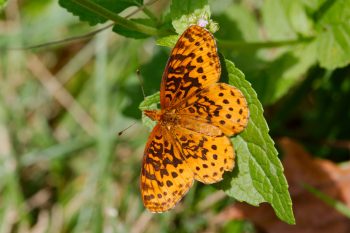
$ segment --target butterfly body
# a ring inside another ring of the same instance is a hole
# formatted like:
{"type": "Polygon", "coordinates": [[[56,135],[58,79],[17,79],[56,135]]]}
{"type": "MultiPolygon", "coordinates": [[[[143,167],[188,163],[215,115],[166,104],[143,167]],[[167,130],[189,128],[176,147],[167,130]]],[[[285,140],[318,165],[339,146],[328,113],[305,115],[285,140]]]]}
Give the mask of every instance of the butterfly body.
{"type": "Polygon", "coordinates": [[[214,38],[210,32],[200,26],[194,25],[188,28],[180,37],[172,52],[165,69],[162,80],[160,94],[160,110],[145,110],[144,114],[157,122],[151,133],[145,148],[141,176],[141,189],[143,201],[146,208],[153,212],[162,212],[173,208],[187,192],[195,180],[208,184],[219,182],[222,178],[224,171],[231,171],[234,166],[234,149],[229,137],[242,131],[248,123],[249,113],[247,102],[241,92],[236,88],[224,83],[217,83],[221,73],[221,67],[214,38]]]}
{"type": "Polygon", "coordinates": [[[180,118],[178,114],[174,110],[172,111],[154,110],[146,110],[145,109],[144,114],[153,120],[159,122],[160,125],[165,126],[170,126],[177,125],[179,122],[180,118]]]}

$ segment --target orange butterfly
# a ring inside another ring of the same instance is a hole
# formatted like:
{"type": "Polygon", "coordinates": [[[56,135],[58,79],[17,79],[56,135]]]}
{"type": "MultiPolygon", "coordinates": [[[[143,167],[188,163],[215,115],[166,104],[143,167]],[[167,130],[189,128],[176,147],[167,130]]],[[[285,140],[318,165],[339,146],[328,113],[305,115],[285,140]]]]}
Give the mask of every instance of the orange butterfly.
{"type": "Polygon", "coordinates": [[[234,149],[229,137],[241,132],[248,125],[249,111],[246,100],[238,89],[225,83],[217,83],[221,73],[221,68],[216,45],[213,35],[205,29],[197,25],[192,25],[181,35],[172,51],[163,75],[160,92],[160,110],[146,110],[143,114],[158,122],[151,133],[145,148],[141,176],[141,190],[143,202],[146,208],[153,212],[162,212],[173,208],[189,190],[193,183],[194,179],[206,184],[210,184],[222,180],[224,171],[231,171],[234,166],[234,149]]]}

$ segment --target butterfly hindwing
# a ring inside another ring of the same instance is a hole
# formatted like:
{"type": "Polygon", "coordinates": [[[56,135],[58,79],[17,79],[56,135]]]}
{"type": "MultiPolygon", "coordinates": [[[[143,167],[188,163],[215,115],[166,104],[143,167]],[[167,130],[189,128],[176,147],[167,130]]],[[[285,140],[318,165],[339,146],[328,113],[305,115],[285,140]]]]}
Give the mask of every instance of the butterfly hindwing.
{"type": "Polygon", "coordinates": [[[174,207],[187,192],[192,185],[193,181],[193,174],[186,163],[182,159],[180,152],[174,143],[172,143],[172,137],[158,123],[154,128],[148,140],[144,153],[141,175],[141,192],[144,204],[146,208],[153,212],[163,212],[174,207]]]}
{"type": "Polygon", "coordinates": [[[231,171],[234,166],[234,152],[232,144],[228,137],[223,134],[222,132],[217,135],[209,135],[194,131],[183,127],[179,126],[174,128],[173,133],[176,143],[179,148],[184,159],[194,174],[194,178],[199,181],[206,184],[215,183],[222,180],[223,171],[231,171]]]}

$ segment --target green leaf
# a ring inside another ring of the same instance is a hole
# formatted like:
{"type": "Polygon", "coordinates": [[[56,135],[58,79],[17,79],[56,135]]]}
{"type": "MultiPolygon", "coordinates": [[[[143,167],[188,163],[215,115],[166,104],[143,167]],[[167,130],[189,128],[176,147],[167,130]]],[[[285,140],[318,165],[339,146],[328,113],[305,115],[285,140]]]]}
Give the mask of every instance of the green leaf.
{"type": "Polygon", "coordinates": [[[263,18],[265,27],[270,39],[274,40],[289,39],[296,39],[299,34],[306,36],[311,36],[312,34],[313,22],[310,17],[308,17],[306,9],[307,7],[300,1],[278,0],[266,0],[263,6],[263,18]]]}
{"type": "MultiPolygon", "coordinates": [[[[108,19],[94,13],[77,3],[71,0],[59,0],[59,2],[60,6],[66,9],[66,10],[79,17],[81,21],[86,21],[91,25],[95,25],[99,23],[103,23],[107,21],[108,19]]],[[[143,4],[143,0],[90,0],[93,1],[97,4],[115,13],[119,13],[129,7],[134,6],[139,6],[143,4]]]]}
{"type": "MultiPolygon", "coordinates": [[[[153,94],[149,96],[148,96],[140,103],[139,108],[142,111],[146,110],[150,110],[157,109],[157,105],[160,101],[160,97],[159,92],[157,92],[153,94]]],[[[157,122],[153,121],[142,113],[142,120],[143,124],[151,130],[152,130],[156,123],[157,122]]]]}
{"type": "Polygon", "coordinates": [[[144,101],[141,102],[139,106],[139,108],[141,111],[148,110],[157,109],[157,103],[161,102],[160,101],[160,97],[159,92],[157,92],[149,96],[145,97],[144,101]]]}
{"type": "Polygon", "coordinates": [[[350,25],[349,23],[345,23],[337,25],[333,25],[326,28],[324,30],[317,38],[318,46],[318,57],[320,64],[320,66],[329,69],[333,69],[342,67],[347,66],[350,62],[350,25]]]}
{"type": "Polygon", "coordinates": [[[200,20],[206,21],[208,25],[209,30],[214,33],[218,28],[214,22],[210,20],[210,15],[211,15],[209,6],[207,0],[189,0],[185,1],[179,0],[173,0],[171,6],[170,6],[172,22],[173,26],[178,34],[181,34],[189,25],[194,24],[198,24],[200,20]]]}
{"type": "Polygon", "coordinates": [[[272,104],[288,93],[289,90],[302,80],[312,65],[316,64],[317,60],[316,53],[317,55],[317,47],[315,41],[310,43],[305,43],[295,46],[290,50],[284,53],[267,66],[267,69],[254,80],[254,86],[258,88],[256,90],[259,94],[260,99],[264,105],[272,104]]]}
{"type": "Polygon", "coordinates": [[[319,9],[322,4],[326,1],[328,0],[301,0],[303,4],[309,13],[313,13],[318,12],[319,9]]]}
{"type": "MultiPolygon", "coordinates": [[[[119,24],[115,25],[114,25],[112,30],[117,33],[123,36],[136,39],[143,39],[149,37],[150,35],[145,34],[141,32],[133,30],[131,30],[119,24]]],[[[152,20],[151,19],[141,18],[139,19],[131,19],[130,21],[149,26],[154,26],[154,24],[152,20]]]]}
{"type": "Polygon", "coordinates": [[[262,12],[263,20],[266,32],[269,37],[269,39],[274,40],[291,39],[295,39],[296,35],[290,22],[287,12],[288,10],[286,1],[293,2],[288,0],[266,0],[263,5],[262,12]]]}
{"type": "Polygon", "coordinates": [[[172,20],[176,20],[181,18],[183,15],[187,15],[193,13],[195,10],[200,9],[208,5],[208,0],[189,0],[185,1],[179,0],[173,0],[170,7],[171,12],[171,16],[172,20]]]}
{"type": "Polygon", "coordinates": [[[306,10],[306,6],[303,5],[301,1],[288,1],[286,7],[290,22],[291,26],[295,32],[304,36],[311,36],[313,32],[312,33],[313,26],[313,22],[310,17],[308,17],[306,10]]]}
{"type": "Polygon", "coordinates": [[[224,188],[227,194],[240,201],[244,201],[253,205],[257,205],[262,202],[269,202],[274,209],[277,216],[282,220],[290,224],[294,224],[295,220],[293,215],[291,199],[288,190],[288,185],[285,177],[283,173],[283,167],[277,155],[277,151],[274,146],[274,143],[268,133],[269,129],[263,115],[263,109],[259,101],[255,92],[252,88],[249,82],[245,80],[244,75],[241,71],[237,69],[231,61],[226,60],[226,66],[229,78],[229,83],[240,89],[248,101],[250,113],[250,119],[247,128],[240,134],[232,139],[237,156],[237,166],[235,170],[225,178],[224,182],[220,183],[218,186],[224,188]]]}
{"type": "Polygon", "coordinates": [[[328,8],[325,10],[317,25],[318,58],[321,66],[328,69],[333,69],[346,66],[350,63],[350,1],[346,0],[339,0],[327,5],[328,8]]]}
{"type": "Polygon", "coordinates": [[[174,47],[179,37],[179,35],[170,35],[172,36],[168,36],[157,39],[156,44],[157,42],[157,45],[168,47],[174,47]]]}
{"type": "Polygon", "coordinates": [[[255,18],[250,11],[248,11],[247,7],[244,7],[243,4],[237,5],[239,4],[234,4],[226,9],[223,16],[228,19],[220,24],[220,28],[224,30],[219,30],[216,35],[218,38],[222,38],[236,40],[253,41],[255,42],[259,40],[259,33],[258,23],[255,18]],[[234,25],[238,28],[235,30],[234,25]]]}

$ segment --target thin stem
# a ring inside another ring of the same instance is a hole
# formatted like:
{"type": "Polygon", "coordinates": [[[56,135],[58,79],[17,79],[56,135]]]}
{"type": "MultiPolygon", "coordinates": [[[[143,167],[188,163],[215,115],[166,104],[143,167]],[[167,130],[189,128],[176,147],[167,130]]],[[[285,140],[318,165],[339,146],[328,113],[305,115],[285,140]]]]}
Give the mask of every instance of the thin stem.
{"type": "Polygon", "coordinates": [[[74,41],[82,40],[90,38],[102,31],[109,28],[113,26],[115,24],[110,24],[96,30],[82,35],[69,37],[65,39],[61,39],[45,43],[34,45],[21,47],[7,48],[10,50],[25,50],[36,49],[44,47],[50,47],[48,46],[58,45],[69,42],[74,41]]]}
{"type": "Polygon", "coordinates": [[[340,201],[337,200],[324,193],[308,184],[304,183],[301,185],[309,192],[315,196],[320,199],[325,203],[339,212],[348,218],[350,218],[350,208],[340,201]]]}
{"type": "Polygon", "coordinates": [[[311,41],[311,40],[315,38],[312,37],[306,37],[308,38],[304,38],[293,40],[277,41],[257,42],[236,41],[220,40],[218,40],[218,43],[219,47],[224,48],[232,48],[241,50],[252,49],[257,49],[270,48],[287,46],[294,45],[311,41]]]}
{"type": "MultiPolygon", "coordinates": [[[[103,27],[91,32],[82,35],[70,37],[65,39],[61,39],[45,43],[43,43],[35,45],[26,46],[22,47],[4,48],[0,47],[0,55],[2,51],[3,50],[23,50],[36,49],[44,47],[46,48],[50,46],[59,45],[69,42],[81,40],[88,39],[101,32],[115,25],[114,22],[103,27]]],[[[151,5],[157,1],[159,0],[153,0],[141,6],[126,16],[125,17],[126,20],[140,11],[145,11],[143,10],[147,7],[145,6],[151,5]]],[[[156,22],[158,22],[158,20],[154,14],[147,9],[146,8],[145,13],[156,22]],[[150,13],[146,13],[147,10],[150,13]]],[[[172,32],[165,33],[164,31],[164,35],[170,34],[172,32]]]]}
{"type": "Polygon", "coordinates": [[[132,21],[128,20],[124,18],[93,2],[88,0],[74,0],[72,1],[76,3],[97,14],[107,19],[109,19],[113,21],[117,24],[127,28],[131,30],[133,30],[152,36],[160,36],[162,33],[155,28],[136,23],[132,21]]]}

